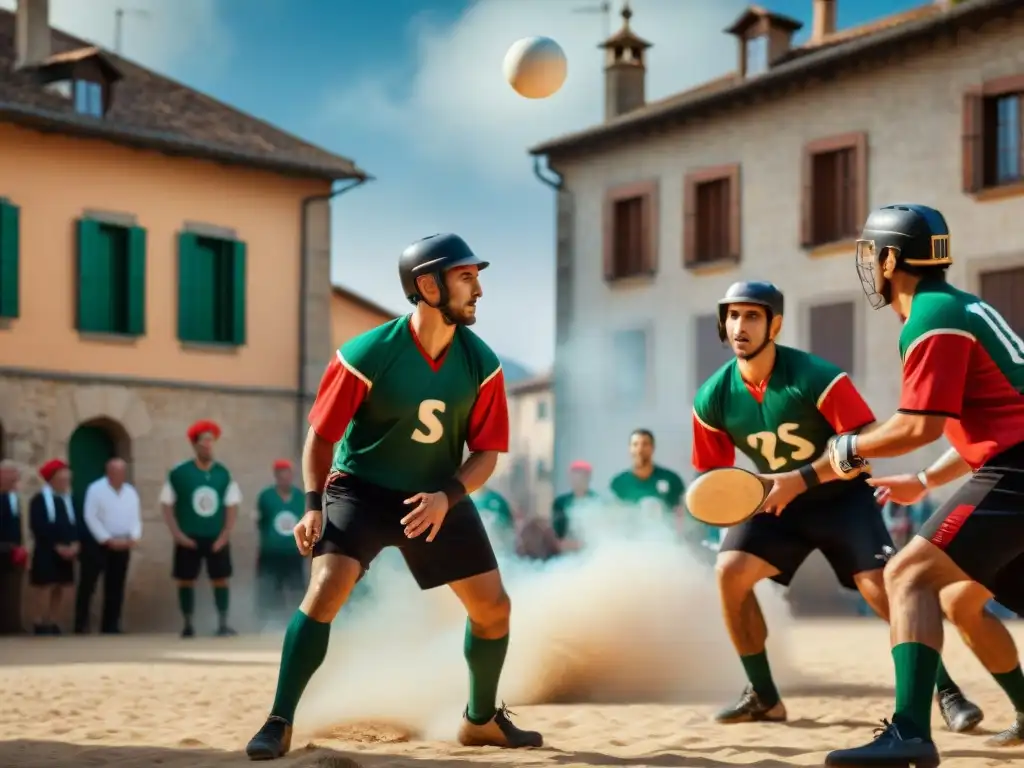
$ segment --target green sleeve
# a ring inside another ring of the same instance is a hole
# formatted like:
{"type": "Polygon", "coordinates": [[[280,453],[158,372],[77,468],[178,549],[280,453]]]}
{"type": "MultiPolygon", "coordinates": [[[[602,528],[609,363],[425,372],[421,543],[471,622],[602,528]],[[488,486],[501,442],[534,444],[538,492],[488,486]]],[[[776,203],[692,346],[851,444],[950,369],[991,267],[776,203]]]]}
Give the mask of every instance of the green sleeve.
{"type": "Polygon", "coordinates": [[[821,399],[845,373],[841,368],[832,363],[817,356],[808,353],[805,364],[798,366],[798,375],[801,379],[801,390],[805,392],[809,402],[817,408],[820,404],[821,399]]]}
{"type": "Polygon", "coordinates": [[[381,337],[381,329],[377,328],[357,336],[344,343],[337,352],[337,356],[342,364],[370,386],[378,373],[379,363],[379,350],[383,347],[380,343],[381,337]]]}
{"type": "Polygon", "coordinates": [[[926,336],[944,331],[971,334],[966,310],[954,296],[944,292],[924,292],[915,296],[912,302],[910,315],[904,324],[900,335],[899,344],[901,361],[905,362],[909,351],[917,342],[926,336]]]}
{"type": "Polygon", "coordinates": [[[693,414],[702,424],[715,430],[724,431],[724,421],[721,416],[719,404],[721,400],[719,393],[721,388],[725,383],[720,371],[709,379],[698,389],[693,402],[693,414]]]}
{"type": "Polygon", "coordinates": [[[672,508],[677,507],[681,505],[683,496],[685,492],[685,484],[681,476],[677,474],[673,474],[672,487],[672,497],[670,501],[672,508]]]}
{"type": "Polygon", "coordinates": [[[466,334],[467,341],[477,365],[481,384],[490,379],[501,369],[500,360],[487,343],[467,328],[463,328],[466,334]]]}
{"type": "Polygon", "coordinates": [[[609,489],[615,499],[623,500],[620,491],[622,474],[616,476],[610,481],[609,489]]]}

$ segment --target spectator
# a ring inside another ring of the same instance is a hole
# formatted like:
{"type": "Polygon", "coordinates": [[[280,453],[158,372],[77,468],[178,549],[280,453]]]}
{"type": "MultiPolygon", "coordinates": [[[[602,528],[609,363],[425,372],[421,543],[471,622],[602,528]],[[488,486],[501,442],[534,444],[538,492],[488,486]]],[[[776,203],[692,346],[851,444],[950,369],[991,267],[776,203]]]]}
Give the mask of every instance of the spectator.
{"type": "Polygon", "coordinates": [[[18,493],[20,471],[11,460],[0,461],[0,634],[19,634],[23,631],[22,620],[22,584],[27,555],[24,545],[21,502],[18,493]]]}
{"type": "Polygon", "coordinates": [[[30,571],[30,582],[35,589],[34,610],[35,615],[34,630],[35,635],[61,635],[57,622],[66,592],[75,582],[74,564],[79,550],[76,519],[70,491],[71,470],[63,460],[55,459],[43,465],[38,472],[45,482],[42,488],[31,500],[29,506],[29,521],[34,543],[30,571]]]}
{"type": "Polygon", "coordinates": [[[105,476],[90,484],[85,494],[83,516],[92,540],[83,545],[76,603],[75,631],[80,634],[88,632],[89,617],[93,592],[101,574],[103,578],[103,601],[100,629],[103,634],[121,634],[121,615],[131,551],[141,539],[142,531],[140,500],[136,489],[126,481],[127,465],[123,459],[115,458],[107,462],[105,476]]]}
{"type": "Polygon", "coordinates": [[[488,486],[483,486],[470,495],[487,530],[498,538],[497,544],[500,551],[506,551],[512,548],[515,537],[515,523],[512,508],[508,501],[504,496],[488,486]]]}
{"type": "Polygon", "coordinates": [[[259,547],[257,558],[257,611],[265,621],[273,614],[288,610],[290,595],[298,603],[306,587],[305,558],[300,554],[294,538],[294,528],[304,513],[305,494],[294,485],[293,466],[289,460],[279,459],[273,463],[274,483],[262,490],[257,498],[256,517],[259,547]]]}
{"type": "Polygon", "coordinates": [[[578,460],[571,463],[569,469],[570,491],[555,498],[552,505],[551,516],[551,523],[555,535],[560,542],[577,541],[578,537],[573,531],[572,520],[572,511],[574,506],[578,507],[583,502],[597,500],[597,494],[591,489],[592,467],[587,461],[578,460]]]}

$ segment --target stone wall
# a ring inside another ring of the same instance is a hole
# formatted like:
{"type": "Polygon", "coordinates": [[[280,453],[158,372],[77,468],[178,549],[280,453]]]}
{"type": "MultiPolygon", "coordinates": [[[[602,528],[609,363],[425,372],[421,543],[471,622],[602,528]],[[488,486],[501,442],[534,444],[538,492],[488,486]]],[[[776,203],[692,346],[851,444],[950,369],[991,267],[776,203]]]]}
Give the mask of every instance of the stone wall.
{"type": "MultiPolygon", "coordinates": [[[[214,419],[224,430],[216,449],[217,457],[230,469],[245,495],[232,544],[235,573],[233,584],[233,623],[241,630],[254,627],[252,610],[256,536],[251,514],[257,493],[272,481],[271,464],[277,458],[295,459],[296,402],[294,394],[217,391],[206,389],[53,380],[0,374],[0,418],[5,456],[23,465],[22,492],[24,506],[40,484],[35,470],[50,457],[66,457],[68,441],[78,425],[97,421],[108,424],[128,453],[132,481],[142,498],[144,528],[141,546],[133,553],[124,614],[124,628],[131,632],[177,630],[180,626],[175,590],[170,577],[172,545],[157,500],[168,469],[192,454],[185,430],[198,418],[214,419]]],[[[197,588],[197,629],[202,633],[213,619],[212,597],[202,578],[197,588]]],[[[93,612],[98,614],[101,599],[97,590],[93,612]]],[[[68,626],[72,608],[69,604],[64,619],[68,626]]],[[[25,594],[25,610],[33,597],[25,594]]]]}

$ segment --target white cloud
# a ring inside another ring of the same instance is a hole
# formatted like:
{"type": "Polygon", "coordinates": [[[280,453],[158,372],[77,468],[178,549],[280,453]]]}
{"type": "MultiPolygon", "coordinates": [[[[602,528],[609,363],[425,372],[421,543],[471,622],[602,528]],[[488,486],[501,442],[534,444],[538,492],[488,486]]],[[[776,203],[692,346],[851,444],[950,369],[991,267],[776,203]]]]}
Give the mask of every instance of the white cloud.
{"type": "MultiPolygon", "coordinates": [[[[446,162],[462,162],[495,180],[523,176],[525,148],[538,141],[600,122],[603,118],[603,52],[595,48],[606,32],[600,15],[573,13],[574,9],[596,4],[594,0],[477,0],[451,26],[439,26],[418,18],[414,31],[420,61],[412,81],[403,83],[393,72],[376,73],[359,79],[329,100],[328,109],[334,121],[360,122],[413,144],[425,157],[446,162]],[[546,101],[530,101],[516,95],[502,78],[502,60],[507,49],[517,38],[541,34],[556,39],[568,54],[569,66],[568,80],[559,93],[546,101]]],[[[633,0],[635,32],[655,45],[649,52],[647,98],[656,99],[717,76],[735,65],[736,46],[722,31],[745,7],[743,0],[633,0]]],[[[618,29],[622,20],[614,14],[611,29],[618,29]]]]}
{"type": "MultiPolygon", "coordinates": [[[[111,50],[115,44],[116,9],[125,9],[122,25],[122,52],[125,57],[157,71],[181,78],[195,65],[195,55],[201,55],[202,70],[216,69],[226,64],[231,52],[231,35],[216,13],[216,3],[211,0],[50,0],[50,17],[52,26],[111,50]]],[[[16,0],[0,0],[0,8],[15,10],[16,0]]]]}

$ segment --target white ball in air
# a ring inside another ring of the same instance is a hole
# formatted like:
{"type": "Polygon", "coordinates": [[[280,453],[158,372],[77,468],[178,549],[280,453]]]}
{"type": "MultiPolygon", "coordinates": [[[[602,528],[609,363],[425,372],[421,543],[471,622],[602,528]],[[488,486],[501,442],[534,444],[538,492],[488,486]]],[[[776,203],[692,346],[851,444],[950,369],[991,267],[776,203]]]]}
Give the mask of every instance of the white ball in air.
{"type": "Polygon", "coordinates": [[[564,52],[557,42],[547,37],[529,37],[517,41],[509,49],[504,60],[504,76],[515,91],[525,98],[534,99],[548,98],[557,92],[564,84],[567,74],[567,60],[564,52]]]}

